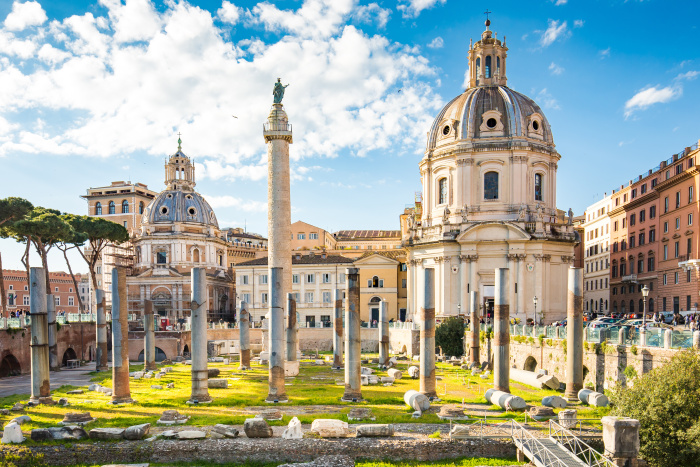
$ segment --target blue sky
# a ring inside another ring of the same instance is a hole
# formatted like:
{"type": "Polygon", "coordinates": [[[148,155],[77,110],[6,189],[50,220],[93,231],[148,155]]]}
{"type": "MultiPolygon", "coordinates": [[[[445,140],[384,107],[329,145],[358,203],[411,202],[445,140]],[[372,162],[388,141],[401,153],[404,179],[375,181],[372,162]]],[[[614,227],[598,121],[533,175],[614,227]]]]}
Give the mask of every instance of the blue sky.
{"type": "MultiPolygon", "coordinates": [[[[85,214],[84,189],[118,180],[139,181],[158,191],[163,188],[163,159],[176,149],[177,131],[182,131],[183,151],[196,160],[198,188],[211,202],[223,227],[247,225],[249,230],[266,235],[266,168],[262,124],[270,108],[272,86],[277,77],[290,84],[283,102],[294,127],[292,203],[294,218],[328,229],[398,229],[398,216],[420,188],[418,168],[429,124],[443,104],[463,91],[469,39],[481,36],[485,8],[491,8],[492,30],[508,38],[508,86],[537,100],[551,124],[561,159],[558,175],[558,208],[581,214],[587,205],[700,139],[696,105],[700,101],[697,2],[563,0],[478,2],[458,0],[290,0],[274,2],[240,1],[57,0],[32,2],[2,0],[0,10],[0,196],[22,196],[39,205],[85,214]]],[[[9,240],[0,241],[5,267],[20,268],[21,250],[9,240]]],[[[63,259],[52,259],[52,269],[64,269],[63,259]]]]}

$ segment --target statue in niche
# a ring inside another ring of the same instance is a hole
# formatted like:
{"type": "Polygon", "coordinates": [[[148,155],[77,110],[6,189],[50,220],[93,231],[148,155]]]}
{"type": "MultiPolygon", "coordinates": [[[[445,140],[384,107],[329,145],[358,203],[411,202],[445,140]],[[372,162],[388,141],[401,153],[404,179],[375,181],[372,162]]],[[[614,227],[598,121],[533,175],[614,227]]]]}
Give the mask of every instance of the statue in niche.
{"type": "Polygon", "coordinates": [[[572,225],[573,224],[573,220],[574,214],[571,208],[569,208],[568,213],[568,225],[572,225]]]}
{"type": "Polygon", "coordinates": [[[281,84],[281,80],[282,79],[278,78],[278,81],[275,83],[273,91],[273,98],[274,98],[273,102],[276,104],[281,104],[284,96],[285,90],[289,85],[283,85],[281,84]]]}
{"type": "Polygon", "coordinates": [[[449,207],[446,207],[443,214],[443,224],[449,224],[449,217],[451,213],[449,209],[449,207]]]}
{"type": "Polygon", "coordinates": [[[544,209],[541,204],[538,203],[536,207],[536,219],[537,221],[542,222],[544,217],[544,209]]]}
{"type": "Polygon", "coordinates": [[[521,221],[526,221],[527,215],[527,209],[526,205],[522,204],[520,207],[518,216],[518,220],[521,221]]]}

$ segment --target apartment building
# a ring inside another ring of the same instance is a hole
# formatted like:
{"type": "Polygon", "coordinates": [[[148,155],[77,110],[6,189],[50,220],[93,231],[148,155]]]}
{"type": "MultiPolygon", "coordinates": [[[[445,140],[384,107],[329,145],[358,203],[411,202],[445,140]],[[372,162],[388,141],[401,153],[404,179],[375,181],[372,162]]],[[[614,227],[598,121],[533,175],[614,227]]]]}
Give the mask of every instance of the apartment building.
{"type": "Polygon", "coordinates": [[[610,197],[606,195],[603,199],[595,203],[587,208],[584,217],[583,229],[584,247],[583,251],[584,277],[584,310],[595,313],[610,314],[609,292],[610,254],[609,248],[610,238],[610,219],[609,215],[610,197]]]}

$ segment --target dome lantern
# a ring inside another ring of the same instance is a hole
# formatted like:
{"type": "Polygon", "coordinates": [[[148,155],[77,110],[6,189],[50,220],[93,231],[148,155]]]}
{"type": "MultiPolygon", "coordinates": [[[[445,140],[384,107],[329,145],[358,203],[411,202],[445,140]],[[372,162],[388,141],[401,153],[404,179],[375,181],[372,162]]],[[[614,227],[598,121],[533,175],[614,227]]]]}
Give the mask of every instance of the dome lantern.
{"type": "Polygon", "coordinates": [[[506,59],[508,49],[505,44],[505,37],[503,43],[495,37],[489,27],[491,21],[487,19],[485,29],[481,36],[481,40],[472,45],[470,40],[470,48],[468,56],[469,68],[469,87],[496,85],[505,86],[507,82],[506,73],[506,59]]]}
{"type": "Polygon", "coordinates": [[[182,152],[181,147],[182,141],[178,132],[178,149],[176,153],[170,156],[165,166],[165,184],[168,190],[178,190],[193,191],[195,184],[195,168],[193,162],[182,152]]]}

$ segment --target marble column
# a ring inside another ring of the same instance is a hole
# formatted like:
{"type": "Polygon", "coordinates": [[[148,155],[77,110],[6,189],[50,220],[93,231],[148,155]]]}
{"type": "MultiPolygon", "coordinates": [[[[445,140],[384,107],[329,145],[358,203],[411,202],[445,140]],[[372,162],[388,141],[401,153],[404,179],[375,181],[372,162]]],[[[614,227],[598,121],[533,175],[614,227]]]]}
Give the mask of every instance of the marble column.
{"type": "Polygon", "coordinates": [[[340,369],[343,365],[343,341],[344,337],[343,330],[343,305],[342,290],[338,289],[334,289],[334,309],[333,332],[333,369],[340,369]]]}
{"type": "Polygon", "coordinates": [[[107,331],[106,310],[106,303],[105,294],[102,289],[96,289],[95,293],[96,299],[96,371],[106,371],[109,369],[108,364],[109,360],[108,349],[107,331]]]}
{"type": "Polygon", "coordinates": [[[382,300],[380,304],[378,332],[379,348],[379,363],[380,367],[387,366],[389,359],[389,335],[388,304],[386,300],[382,300]]]}
{"type": "Polygon", "coordinates": [[[191,268],[192,291],[191,306],[191,395],[187,403],[206,403],[212,400],[208,390],[208,365],[207,342],[207,307],[208,303],[207,288],[206,268],[191,268]]]}
{"type": "Polygon", "coordinates": [[[115,404],[130,403],[134,402],[130,395],[129,368],[128,341],[128,314],[126,280],[126,268],[115,266],[112,270],[112,381],[112,394],[111,403],[115,404]]]}
{"type": "Polygon", "coordinates": [[[526,260],[526,254],[521,254],[523,255],[519,255],[518,268],[518,290],[517,295],[518,305],[517,309],[518,313],[522,313],[523,315],[522,323],[526,324],[527,313],[526,312],[526,304],[525,300],[526,296],[525,294],[527,289],[526,284],[525,274],[526,260]]]}
{"type": "Polygon", "coordinates": [[[60,371],[60,362],[58,357],[57,334],[56,309],[55,298],[53,294],[47,294],[47,310],[48,332],[49,356],[50,371],[60,371]]]}
{"type": "Polygon", "coordinates": [[[567,309],[567,360],[566,383],[566,395],[569,401],[573,401],[578,399],[577,394],[583,387],[583,269],[571,267],[568,274],[567,309]]]}
{"type": "Polygon", "coordinates": [[[50,389],[49,360],[48,331],[46,278],[44,268],[32,267],[30,271],[30,308],[31,340],[30,344],[31,356],[31,394],[30,401],[48,404],[53,404],[50,389]]]}
{"type": "Polygon", "coordinates": [[[156,370],[155,349],[155,333],[154,316],[152,302],[151,300],[144,300],[144,358],[145,370],[156,370]]]}
{"type": "Polygon", "coordinates": [[[469,295],[470,303],[471,336],[470,351],[470,364],[473,364],[480,365],[480,333],[479,310],[479,292],[472,290],[469,295]]]}
{"type": "Polygon", "coordinates": [[[465,256],[460,255],[456,257],[459,262],[459,276],[460,284],[459,288],[460,292],[460,313],[468,317],[471,313],[468,286],[469,282],[468,273],[468,267],[465,256]]]}
{"type": "Polygon", "coordinates": [[[240,359],[240,363],[239,370],[250,370],[250,340],[249,336],[250,332],[250,315],[248,311],[248,306],[245,301],[241,301],[240,307],[239,326],[239,337],[240,359]]]}
{"type": "Polygon", "coordinates": [[[435,363],[435,269],[431,268],[425,268],[424,277],[424,298],[420,312],[420,359],[419,392],[432,400],[437,398],[436,386],[435,363]]]}
{"type": "Polygon", "coordinates": [[[297,360],[298,337],[297,334],[297,319],[296,302],[292,293],[287,293],[286,342],[287,346],[286,351],[287,360],[293,362],[297,360]]]}
{"type": "Polygon", "coordinates": [[[494,389],[500,391],[510,393],[509,382],[509,306],[508,300],[509,296],[508,292],[509,288],[509,270],[506,268],[495,268],[495,275],[494,325],[494,389]]]}
{"type": "Polygon", "coordinates": [[[270,274],[269,277],[270,293],[269,298],[269,309],[270,319],[268,337],[269,335],[269,354],[268,395],[265,401],[269,403],[287,402],[288,400],[284,384],[285,372],[285,349],[284,302],[286,295],[283,295],[282,286],[282,278],[283,268],[279,267],[273,267],[269,269],[270,274]]]}
{"type": "Polygon", "coordinates": [[[341,400],[343,401],[356,402],[362,400],[361,389],[361,360],[360,311],[359,307],[360,296],[359,269],[355,268],[346,268],[346,293],[345,318],[345,390],[341,400]]]}

